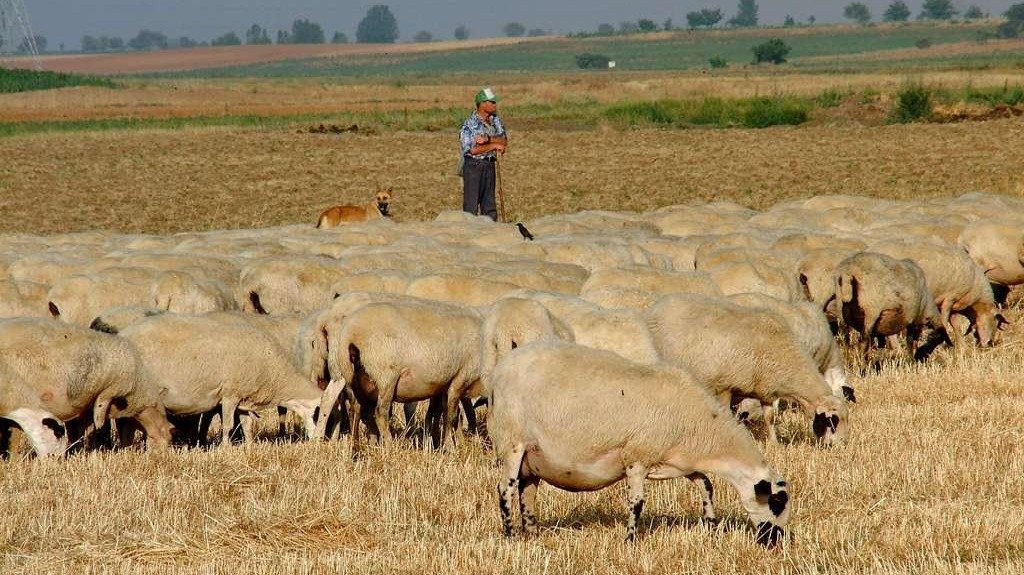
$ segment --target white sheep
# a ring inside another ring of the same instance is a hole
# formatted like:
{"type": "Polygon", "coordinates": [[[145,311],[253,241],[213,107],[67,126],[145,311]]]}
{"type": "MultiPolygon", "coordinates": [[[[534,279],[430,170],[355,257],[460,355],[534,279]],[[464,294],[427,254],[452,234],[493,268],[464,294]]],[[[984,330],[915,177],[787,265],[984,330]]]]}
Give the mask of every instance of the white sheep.
{"type": "Polygon", "coordinates": [[[156,277],[151,284],[150,292],[151,304],[159,309],[172,312],[191,314],[238,309],[230,289],[221,282],[211,279],[199,279],[186,272],[180,271],[167,271],[156,277]]]}
{"type": "Polygon", "coordinates": [[[894,258],[874,252],[859,252],[841,261],[834,270],[835,296],[840,330],[845,333],[852,329],[860,333],[863,358],[866,364],[876,337],[882,338],[905,333],[908,353],[918,360],[924,360],[937,345],[950,342],[939,311],[930,294],[923,271],[911,260],[894,258]],[[919,340],[925,329],[931,330],[923,344],[919,340]]]}
{"type": "Polygon", "coordinates": [[[223,441],[228,444],[234,424],[236,409],[249,413],[270,407],[280,406],[296,412],[303,421],[308,439],[316,438],[317,429],[314,414],[321,404],[322,392],[295,369],[290,356],[270,334],[256,327],[237,313],[214,312],[201,315],[164,314],[147,318],[120,330],[120,336],[133,344],[160,385],[164,404],[168,412],[180,416],[203,414],[220,405],[223,441]]]}
{"type": "Polygon", "coordinates": [[[785,480],[767,465],[749,434],[685,371],[662,364],[650,366],[633,363],[614,353],[564,343],[536,342],[511,352],[493,370],[488,429],[501,472],[498,484],[499,506],[506,536],[512,535],[511,507],[514,492],[519,492],[522,528],[528,535],[536,532],[535,502],[539,481],[572,491],[594,491],[626,478],[630,513],[626,532],[628,541],[634,539],[644,502],[643,480],[687,477],[705,488],[704,516],[713,517],[711,485],[704,474],[720,475],[738,491],[740,500],[757,529],[756,541],[770,546],[780,542],[789,519],[789,497],[785,480]]]}
{"type": "Polygon", "coordinates": [[[152,303],[150,288],[156,272],[142,268],[118,268],[108,268],[100,272],[71,276],[54,284],[47,294],[49,311],[52,315],[62,321],[85,327],[98,315],[108,308],[124,306],[146,306],[152,303]]]}
{"type": "Polygon", "coordinates": [[[983,270],[990,281],[1001,286],[1012,286],[1024,284],[1024,220],[997,219],[977,221],[965,227],[958,238],[957,242],[983,270]]]}
{"type": "Polygon", "coordinates": [[[632,361],[649,364],[659,361],[658,354],[643,317],[636,311],[624,309],[606,309],[577,297],[530,290],[517,290],[507,295],[511,297],[525,297],[539,302],[549,311],[552,316],[570,329],[575,342],[581,345],[615,352],[632,361]]]}
{"type": "Polygon", "coordinates": [[[562,322],[554,318],[540,302],[520,297],[507,297],[499,300],[484,311],[484,318],[481,336],[481,380],[484,392],[488,387],[487,379],[489,374],[500,360],[514,349],[535,341],[574,341],[572,331],[562,322]]]}
{"type": "Polygon", "coordinates": [[[472,306],[489,305],[506,293],[519,289],[521,285],[500,281],[495,281],[475,276],[452,274],[432,274],[422,276],[411,281],[406,290],[406,295],[442,302],[472,306]]]}
{"type": "Polygon", "coordinates": [[[996,306],[992,287],[983,270],[963,251],[954,247],[919,241],[891,240],[872,244],[871,250],[899,259],[910,259],[922,269],[929,291],[938,308],[943,325],[951,335],[955,331],[950,320],[951,314],[955,313],[966,316],[974,328],[980,345],[987,346],[992,344],[1000,323],[1006,320],[1000,315],[995,313],[996,306]]]}
{"type": "MultiPolygon", "coordinates": [[[[68,442],[66,428],[58,418],[44,408],[29,384],[24,381],[21,376],[5,363],[0,360],[0,420],[6,419],[17,424],[29,440],[37,456],[42,457],[53,454],[61,454],[68,448],[68,442]]],[[[6,451],[9,431],[8,426],[0,421],[0,457],[6,451]]]]}
{"type": "Polygon", "coordinates": [[[728,407],[734,397],[756,398],[761,402],[770,442],[777,441],[774,426],[774,402],[779,399],[794,401],[812,421],[813,434],[828,446],[844,441],[848,433],[848,409],[845,400],[835,396],[810,355],[803,349],[790,329],[773,314],[732,304],[727,300],[689,294],[678,294],[663,297],[646,311],[646,315],[657,350],[663,360],[687,369],[728,407]]]}
{"type": "MultiPolygon", "coordinates": [[[[358,422],[361,418],[367,425],[369,433],[385,442],[390,442],[390,410],[393,402],[407,402],[431,399],[433,413],[440,411],[441,423],[440,445],[444,447],[461,398],[478,394],[471,391],[480,381],[480,334],[482,317],[473,309],[435,302],[408,302],[368,304],[352,312],[329,337],[329,373],[333,379],[344,383],[351,406],[354,445],[358,446],[358,422]]],[[[332,381],[327,390],[335,389],[332,381]]]]}
{"type": "Polygon", "coordinates": [[[269,259],[255,262],[242,270],[236,291],[236,298],[243,311],[274,314],[296,312],[311,312],[329,304],[333,295],[332,286],[351,272],[336,260],[322,257],[291,257],[269,259]]]}
{"type": "Polygon", "coordinates": [[[593,271],[580,290],[580,296],[586,299],[589,294],[601,288],[612,288],[635,289],[663,295],[676,292],[697,293],[708,295],[721,295],[721,292],[709,276],[703,272],[687,271],[669,271],[643,266],[631,265],[621,267],[601,268],[593,271]]]}
{"type": "Polygon", "coordinates": [[[145,368],[138,352],[127,342],[117,337],[80,327],[38,318],[0,319],[0,354],[17,374],[30,385],[42,408],[66,422],[91,414],[91,422],[96,429],[103,427],[108,418],[133,418],[142,426],[150,443],[157,446],[166,446],[170,440],[170,426],[167,420],[157,384],[145,368]]]}
{"type": "Polygon", "coordinates": [[[817,306],[809,302],[788,302],[762,294],[752,293],[733,294],[727,298],[730,302],[746,307],[763,310],[776,314],[792,332],[801,346],[815,361],[826,382],[836,396],[855,401],[854,390],[848,382],[843,356],[824,314],[817,306]]]}

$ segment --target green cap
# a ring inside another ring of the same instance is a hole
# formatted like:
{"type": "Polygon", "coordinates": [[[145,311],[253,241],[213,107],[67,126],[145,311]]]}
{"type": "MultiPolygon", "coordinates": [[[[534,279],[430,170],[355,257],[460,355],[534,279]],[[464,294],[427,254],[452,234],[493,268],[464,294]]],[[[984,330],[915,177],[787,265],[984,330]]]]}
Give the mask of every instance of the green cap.
{"type": "Polygon", "coordinates": [[[475,97],[475,103],[478,107],[483,101],[491,101],[496,103],[500,101],[500,97],[489,87],[485,87],[478,92],[475,97]]]}

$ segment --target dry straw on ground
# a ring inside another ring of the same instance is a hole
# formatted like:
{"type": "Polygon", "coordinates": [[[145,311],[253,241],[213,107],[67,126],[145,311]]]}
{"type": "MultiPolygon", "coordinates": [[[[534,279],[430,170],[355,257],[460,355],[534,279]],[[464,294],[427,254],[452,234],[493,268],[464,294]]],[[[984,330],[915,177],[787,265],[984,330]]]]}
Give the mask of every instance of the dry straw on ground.
{"type": "Polygon", "coordinates": [[[478,438],[468,438],[455,453],[430,453],[401,444],[386,450],[370,450],[355,462],[346,444],[259,444],[202,451],[130,452],[80,455],[65,460],[0,462],[0,481],[6,517],[0,524],[0,563],[9,570],[31,573],[79,572],[166,573],[399,572],[522,573],[1012,573],[1024,567],[1024,516],[1024,432],[1019,421],[1024,410],[1017,369],[1024,357],[1020,344],[1009,344],[995,350],[944,352],[927,366],[886,365],[880,373],[854,380],[860,401],[853,410],[851,443],[836,449],[815,448],[803,418],[788,414],[781,425],[783,444],[767,449],[767,457],[789,480],[796,506],[785,548],[770,552],[756,546],[734,494],[724,482],[715,481],[722,520],[717,526],[700,523],[698,493],[688,481],[651,483],[639,543],[631,546],[622,541],[626,513],[622,486],[591,494],[569,494],[544,485],[540,493],[541,535],[535,539],[506,541],[501,537],[494,488],[497,470],[478,438]]]}
{"type": "MultiPolygon", "coordinates": [[[[75,133],[7,138],[0,147],[0,231],[51,233],[97,229],[163,233],[200,229],[255,227],[313,221],[323,208],[338,203],[366,203],[378,184],[395,187],[395,217],[400,221],[431,219],[441,210],[459,208],[462,182],[454,174],[457,143],[455,132],[327,135],[221,128],[200,130],[75,133]]],[[[1016,119],[970,124],[777,128],[762,130],[661,130],[565,132],[519,130],[510,125],[511,150],[500,166],[508,209],[517,220],[584,209],[641,210],[672,204],[724,199],[761,209],[785,199],[837,193],[908,199],[952,196],[976,190],[1019,195],[1024,178],[1024,147],[1010,144],[1024,140],[1024,124],[1016,119]]]]}
{"type": "MultiPolygon", "coordinates": [[[[829,451],[812,446],[804,418],[784,416],[781,445],[767,449],[767,457],[792,483],[795,508],[788,542],[780,551],[758,549],[732,491],[716,479],[721,523],[701,525],[697,492],[688,481],[651,483],[639,543],[622,543],[626,513],[621,486],[590,495],[540,488],[541,535],[535,539],[506,541],[500,535],[492,457],[479,438],[467,438],[454,453],[429,453],[404,444],[368,452],[355,462],[345,443],[235,446],[207,451],[99,453],[44,462],[18,458],[0,463],[0,566],[11,573],[380,573],[1018,573],[1024,570],[1024,395],[1021,391],[1024,332],[1017,309],[1003,344],[993,350],[944,351],[924,367],[887,364],[880,373],[854,378],[859,400],[851,415],[851,442],[829,451]]],[[[0,147],[0,231],[50,233],[103,228],[156,233],[308,222],[327,204],[368,200],[377,183],[395,186],[399,220],[421,220],[458,206],[454,132],[332,136],[242,129],[76,133],[7,138],[0,147]]],[[[973,124],[780,128],[757,131],[656,131],[534,132],[512,125],[512,150],[501,166],[509,204],[519,219],[588,208],[634,210],[727,198],[760,209],[782,200],[830,192],[897,198],[948,196],[975,190],[1024,195],[1024,126],[1017,120],[973,124]]]]}

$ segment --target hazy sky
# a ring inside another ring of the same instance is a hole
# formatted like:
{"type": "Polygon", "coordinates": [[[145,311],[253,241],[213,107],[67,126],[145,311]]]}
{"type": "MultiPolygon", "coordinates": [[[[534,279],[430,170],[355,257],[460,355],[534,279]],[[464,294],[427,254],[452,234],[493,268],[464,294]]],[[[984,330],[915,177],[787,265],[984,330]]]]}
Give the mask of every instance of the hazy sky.
{"type": "MultiPolygon", "coordinates": [[[[426,29],[440,39],[449,39],[458,23],[468,26],[473,37],[497,36],[505,22],[518,21],[528,28],[542,28],[558,33],[595,29],[602,21],[616,25],[623,21],[650,18],[660,23],[669,17],[678,25],[684,25],[686,12],[703,7],[721,7],[728,18],[735,13],[737,0],[528,0],[496,2],[477,2],[465,0],[373,0],[364,3],[345,0],[23,0],[37,34],[46,35],[53,50],[63,41],[68,49],[77,49],[82,34],[120,36],[127,40],[144,27],[160,31],[171,37],[186,35],[198,40],[207,40],[232,30],[241,35],[253,22],[269,27],[272,38],[278,28],[288,28],[295,18],[308,18],[322,25],[328,38],[338,29],[354,39],[356,26],[371,5],[385,2],[396,16],[402,40],[409,40],[418,31],[426,29]]],[[[800,21],[813,14],[819,22],[842,21],[842,8],[849,0],[759,0],[761,23],[781,23],[787,13],[800,21]]],[[[1016,0],[953,0],[961,10],[973,3],[994,15],[1001,13],[1016,0]]],[[[890,0],[864,0],[877,20],[890,0]]],[[[916,16],[923,0],[906,0],[916,16]]]]}

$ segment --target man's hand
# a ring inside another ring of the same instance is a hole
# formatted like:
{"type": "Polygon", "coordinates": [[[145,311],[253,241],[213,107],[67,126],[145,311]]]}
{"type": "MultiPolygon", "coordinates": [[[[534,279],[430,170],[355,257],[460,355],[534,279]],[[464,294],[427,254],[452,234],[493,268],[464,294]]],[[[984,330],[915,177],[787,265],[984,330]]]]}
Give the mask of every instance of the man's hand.
{"type": "Polygon", "coordinates": [[[500,154],[504,154],[506,150],[506,145],[498,143],[495,143],[491,144],[492,149],[500,154]]]}
{"type": "Polygon", "coordinates": [[[490,142],[490,137],[486,135],[480,134],[482,135],[477,135],[474,140],[476,145],[481,145],[486,144],[490,142]]]}

